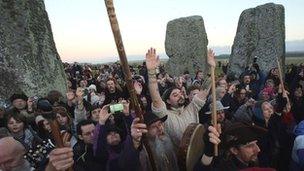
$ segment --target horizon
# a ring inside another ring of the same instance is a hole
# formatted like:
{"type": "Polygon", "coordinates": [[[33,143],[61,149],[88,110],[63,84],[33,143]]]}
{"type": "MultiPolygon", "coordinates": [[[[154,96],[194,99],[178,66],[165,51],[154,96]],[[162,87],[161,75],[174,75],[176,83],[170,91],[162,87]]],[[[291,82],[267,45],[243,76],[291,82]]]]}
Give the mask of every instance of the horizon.
{"type": "MultiPolygon", "coordinates": [[[[119,62],[119,58],[117,55],[116,57],[112,57],[100,59],[98,59],[94,61],[86,62],[88,61],[79,62],[77,63],[86,64],[105,64],[110,63],[119,62]],[[112,59],[115,58],[115,60],[112,59]]],[[[127,58],[128,62],[136,62],[143,61],[145,60],[143,55],[132,55],[128,56],[127,54],[127,58]]],[[[230,55],[229,53],[225,53],[223,54],[218,54],[215,56],[217,60],[218,59],[230,59],[226,57],[230,55]],[[224,57],[221,56],[226,56],[224,57]]],[[[286,54],[291,53],[299,53],[303,54],[303,56],[296,58],[300,58],[304,60],[304,55],[304,51],[286,51],[286,54]]],[[[159,54],[161,60],[167,60],[170,58],[167,55],[163,54],[159,54]]],[[[72,62],[66,61],[61,61],[63,62],[70,63],[70,64],[74,62],[76,61],[70,61],[72,62]]],[[[295,57],[289,55],[284,58],[295,57]]]]}
{"type": "MultiPolygon", "coordinates": [[[[220,1],[216,2],[209,0],[204,1],[198,0],[190,0],[186,2],[181,0],[171,1],[158,0],[150,1],[144,0],[140,1],[132,0],[127,1],[114,1],[115,8],[127,56],[144,56],[148,48],[155,47],[160,55],[166,58],[164,45],[166,32],[166,26],[169,21],[177,18],[195,15],[199,15],[203,17],[206,31],[209,42],[208,47],[214,49],[217,55],[224,54],[230,54],[231,49],[238,24],[239,17],[242,11],[246,9],[255,7],[270,2],[265,0],[236,0],[232,6],[231,2],[220,1]]],[[[90,0],[90,3],[79,0],[68,1],[52,0],[45,0],[46,10],[48,14],[52,29],[53,35],[57,50],[63,62],[85,62],[90,63],[98,61],[106,61],[110,60],[115,61],[119,59],[110,25],[103,0],[90,0]]],[[[281,0],[276,0],[272,3],[284,5],[285,11],[286,51],[304,51],[304,21],[300,18],[303,14],[302,9],[304,5],[304,1],[296,0],[292,2],[288,2],[281,0]]],[[[132,58],[128,60],[132,61],[132,58]]]]}

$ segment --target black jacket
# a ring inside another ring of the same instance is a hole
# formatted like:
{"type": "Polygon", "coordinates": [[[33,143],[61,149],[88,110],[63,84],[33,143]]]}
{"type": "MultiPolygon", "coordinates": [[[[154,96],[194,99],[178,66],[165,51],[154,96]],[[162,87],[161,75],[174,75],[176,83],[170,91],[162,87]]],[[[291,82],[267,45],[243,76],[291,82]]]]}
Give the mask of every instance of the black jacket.
{"type": "Polygon", "coordinates": [[[77,171],[95,171],[99,170],[101,171],[106,169],[107,156],[104,156],[96,154],[96,156],[94,156],[93,149],[93,145],[88,145],[81,141],[80,141],[76,143],[73,149],[74,155],[74,170],[77,171]]]}

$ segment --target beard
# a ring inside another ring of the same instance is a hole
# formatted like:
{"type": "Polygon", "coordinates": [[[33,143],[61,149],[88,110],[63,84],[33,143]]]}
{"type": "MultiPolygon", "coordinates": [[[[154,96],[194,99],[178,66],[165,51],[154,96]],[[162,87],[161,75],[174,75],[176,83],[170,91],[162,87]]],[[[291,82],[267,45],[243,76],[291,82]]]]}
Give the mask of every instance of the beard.
{"type": "Polygon", "coordinates": [[[177,160],[173,145],[171,140],[168,135],[164,134],[164,135],[157,137],[153,139],[149,139],[149,144],[150,144],[152,148],[151,149],[155,158],[157,165],[158,170],[178,170],[177,160]]]}
{"type": "Polygon", "coordinates": [[[178,103],[179,108],[180,107],[185,105],[185,99],[186,98],[182,97],[177,101],[178,103]]]}

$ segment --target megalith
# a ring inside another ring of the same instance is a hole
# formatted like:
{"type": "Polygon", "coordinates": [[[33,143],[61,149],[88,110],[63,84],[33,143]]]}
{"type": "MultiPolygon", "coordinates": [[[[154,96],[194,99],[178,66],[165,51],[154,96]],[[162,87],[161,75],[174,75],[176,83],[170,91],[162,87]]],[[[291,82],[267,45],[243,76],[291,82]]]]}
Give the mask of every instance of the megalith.
{"type": "Polygon", "coordinates": [[[56,49],[50,24],[43,0],[24,0],[18,1],[0,0],[0,76],[0,98],[6,99],[14,93],[18,93],[22,92],[29,96],[36,95],[43,96],[51,90],[58,90],[63,93],[67,91],[66,78],[62,63],[56,49]]]}
{"type": "Polygon", "coordinates": [[[240,16],[237,30],[233,45],[231,54],[229,60],[228,71],[228,75],[239,77],[242,72],[248,67],[252,66],[252,65],[256,57],[256,62],[259,66],[260,69],[266,73],[272,68],[277,67],[277,59],[284,67],[285,61],[285,25],[284,6],[271,3],[267,3],[267,4],[244,10],[240,16]]]}

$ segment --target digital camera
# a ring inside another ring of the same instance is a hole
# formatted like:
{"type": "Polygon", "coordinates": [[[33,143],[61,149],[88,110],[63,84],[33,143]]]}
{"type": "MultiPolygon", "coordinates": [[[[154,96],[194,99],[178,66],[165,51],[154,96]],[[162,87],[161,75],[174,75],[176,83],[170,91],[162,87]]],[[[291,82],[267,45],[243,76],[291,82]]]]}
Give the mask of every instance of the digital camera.
{"type": "Polygon", "coordinates": [[[123,104],[117,103],[118,104],[113,104],[109,106],[109,113],[112,113],[113,114],[117,112],[122,112],[123,110],[123,104]]]}

